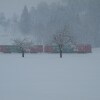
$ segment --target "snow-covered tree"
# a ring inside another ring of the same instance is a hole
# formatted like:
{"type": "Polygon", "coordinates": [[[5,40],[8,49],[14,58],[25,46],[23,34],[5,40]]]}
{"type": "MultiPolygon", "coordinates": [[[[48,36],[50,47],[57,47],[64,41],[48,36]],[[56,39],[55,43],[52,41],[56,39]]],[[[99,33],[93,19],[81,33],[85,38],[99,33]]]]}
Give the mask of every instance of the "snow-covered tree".
{"type": "Polygon", "coordinates": [[[22,55],[22,57],[24,57],[25,51],[26,49],[31,47],[32,45],[32,41],[27,40],[29,39],[23,38],[25,39],[15,39],[13,40],[14,44],[15,45],[19,48],[20,48],[22,55]]]}
{"type": "Polygon", "coordinates": [[[74,45],[74,43],[71,36],[70,35],[68,29],[67,31],[65,26],[65,29],[62,31],[54,35],[54,42],[58,47],[60,54],[60,58],[62,58],[62,54],[63,50],[64,47],[69,45],[71,45],[69,46],[74,45]]]}

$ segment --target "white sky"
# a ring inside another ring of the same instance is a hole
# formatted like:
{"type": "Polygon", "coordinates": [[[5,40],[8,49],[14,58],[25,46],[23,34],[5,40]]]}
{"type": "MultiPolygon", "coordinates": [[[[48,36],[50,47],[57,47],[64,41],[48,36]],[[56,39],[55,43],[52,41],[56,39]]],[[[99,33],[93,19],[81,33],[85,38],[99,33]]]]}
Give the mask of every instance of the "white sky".
{"type": "Polygon", "coordinates": [[[24,5],[27,5],[29,7],[33,6],[37,6],[38,3],[42,1],[47,1],[45,2],[50,3],[59,1],[61,0],[0,0],[0,12],[6,12],[4,13],[8,16],[12,16],[12,15],[14,12],[19,13],[22,11],[24,5]]]}

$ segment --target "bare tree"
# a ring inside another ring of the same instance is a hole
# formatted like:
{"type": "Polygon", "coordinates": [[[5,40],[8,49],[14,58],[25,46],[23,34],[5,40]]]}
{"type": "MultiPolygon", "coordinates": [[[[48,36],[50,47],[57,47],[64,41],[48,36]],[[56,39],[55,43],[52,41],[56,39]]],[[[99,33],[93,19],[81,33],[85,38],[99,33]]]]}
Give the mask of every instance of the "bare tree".
{"type": "Polygon", "coordinates": [[[28,39],[24,38],[26,39],[14,39],[13,42],[14,40],[14,45],[15,45],[20,48],[22,55],[23,58],[26,50],[27,49],[29,49],[32,45],[32,41],[28,41],[28,39]]]}
{"type": "Polygon", "coordinates": [[[60,54],[60,58],[62,58],[63,48],[65,46],[71,45],[70,46],[73,44],[72,37],[70,35],[68,30],[64,29],[63,31],[58,33],[54,35],[54,43],[58,46],[60,54]]]}

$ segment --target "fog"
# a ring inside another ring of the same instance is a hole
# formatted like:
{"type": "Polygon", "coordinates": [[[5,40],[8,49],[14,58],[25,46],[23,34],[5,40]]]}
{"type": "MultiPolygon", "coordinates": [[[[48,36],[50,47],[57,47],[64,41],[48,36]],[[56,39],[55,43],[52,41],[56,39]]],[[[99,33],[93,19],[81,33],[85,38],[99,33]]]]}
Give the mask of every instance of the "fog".
{"type": "Polygon", "coordinates": [[[25,36],[30,36],[35,42],[40,41],[40,43],[44,41],[44,43],[48,43],[51,41],[52,41],[54,34],[56,34],[58,32],[62,32],[66,25],[66,30],[69,31],[71,37],[72,36],[73,37],[73,41],[76,43],[81,44],[90,44],[94,47],[100,47],[100,10],[99,12],[100,6],[100,0],[41,0],[19,0],[21,1],[15,0],[9,0],[9,2],[6,0],[1,0],[0,3],[0,36],[1,38],[1,33],[4,33],[8,34],[4,36],[9,36],[8,33],[11,33],[16,39],[16,35],[21,34],[18,36],[22,35],[22,37],[25,36]]]}
{"type": "Polygon", "coordinates": [[[5,12],[5,15],[9,17],[11,17],[13,13],[17,13],[17,14],[21,13],[22,10],[25,5],[26,5],[30,8],[32,6],[36,7],[40,2],[48,2],[46,3],[51,4],[53,2],[58,2],[61,0],[0,0],[0,12],[5,12]]]}

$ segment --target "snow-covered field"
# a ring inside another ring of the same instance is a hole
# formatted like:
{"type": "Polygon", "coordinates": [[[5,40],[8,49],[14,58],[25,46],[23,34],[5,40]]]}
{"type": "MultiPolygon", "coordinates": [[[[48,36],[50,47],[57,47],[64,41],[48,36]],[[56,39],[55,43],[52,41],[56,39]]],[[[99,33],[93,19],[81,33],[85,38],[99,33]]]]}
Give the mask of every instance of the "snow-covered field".
{"type": "Polygon", "coordinates": [[[100,100],[100,49],[94,49],[93,53],[87,54],[63,54],[63,58],[61,59],[59,58],[59,54],[27,54],[26,53],[25,58],[22,58],[20,54],[0,54],[0,100],[100,100]]]}

